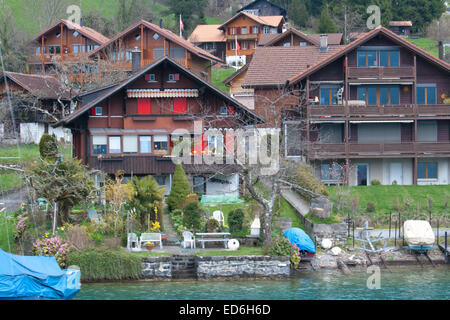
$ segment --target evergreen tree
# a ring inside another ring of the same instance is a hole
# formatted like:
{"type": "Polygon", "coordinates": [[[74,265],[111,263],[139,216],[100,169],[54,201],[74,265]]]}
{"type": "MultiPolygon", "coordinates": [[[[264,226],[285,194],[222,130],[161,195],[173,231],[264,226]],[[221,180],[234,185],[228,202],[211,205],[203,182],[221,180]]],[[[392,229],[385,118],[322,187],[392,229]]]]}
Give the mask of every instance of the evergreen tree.
{"type": "Polygon", "coordinates": [[[334,33],[338,32],[338,29],[336,25],[332,19],[330,13],[328,6],[329,5],[325,5],[322,10],[319,20],[318,31],[320,33],[334,33]]]}
{"type": "Polygon", "coordinates": [[[306,27],[307,24],[309,19],[309,15],[303,0],[292,0],[290,3],[289,7],[287,9],[290,19],[296,26],[301,27],[306,27]]]}
{"type": "Polygon", "coordinates": [[[190,193],[190,186],[185,173],[181,165],[179,163],[176,167],[175,172],[173,176],[172,188],[170,193],[167,199],[167,203],[170,211],[176,210],[181,208],[181,205],[185,202],[187,197],[190,193]]]}
{"type": "Polygon", "coordinates": [[[58,159],[59,155],[59,151],[57,142],[55,137],[51,135],[47,134],[45,134],[40,138],[39,149],[40,155],[42,159],[50,162],[54,162],[58,159]]]}

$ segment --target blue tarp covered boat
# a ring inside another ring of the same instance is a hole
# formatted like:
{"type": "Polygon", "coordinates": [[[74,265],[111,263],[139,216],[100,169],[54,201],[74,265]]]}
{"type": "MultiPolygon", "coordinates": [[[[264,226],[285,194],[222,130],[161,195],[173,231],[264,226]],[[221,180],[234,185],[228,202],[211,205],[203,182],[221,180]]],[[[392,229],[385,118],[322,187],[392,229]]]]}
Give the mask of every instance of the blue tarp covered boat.
{"type": "Polygon", "coordinates": [[[79,270],[62,270],[54,257],[36,256],[23,256],[7,253],[0,249],[0,299],[23,300],[34,300],[47,299],[68,300],[72,299],[79,291],[81,286],[80,281],[81,274],[79,270]]]}
{"type": "Polygon", "coordinates": [[[302,229],[298,228],[291,228],[286,231],[285,232],[283,236],[288,239],[291,243],[291,244],[295,244],[299,249],[301,251],[305,251],[311,253],[316,253],[315,245],[313,241],[311,239],[302,229]]]}

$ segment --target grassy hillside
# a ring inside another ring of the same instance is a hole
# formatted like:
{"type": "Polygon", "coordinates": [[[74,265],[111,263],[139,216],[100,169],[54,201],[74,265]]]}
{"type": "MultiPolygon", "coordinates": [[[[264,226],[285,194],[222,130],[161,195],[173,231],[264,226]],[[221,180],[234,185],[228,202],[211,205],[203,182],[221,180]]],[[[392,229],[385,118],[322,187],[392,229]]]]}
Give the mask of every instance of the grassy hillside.
{"type": "Polygon", "coordinates": [[[413,39],[409,38],[408,40],[437,58],[439,55],[438,42],[429,38],[423,38],[413,39]]]}

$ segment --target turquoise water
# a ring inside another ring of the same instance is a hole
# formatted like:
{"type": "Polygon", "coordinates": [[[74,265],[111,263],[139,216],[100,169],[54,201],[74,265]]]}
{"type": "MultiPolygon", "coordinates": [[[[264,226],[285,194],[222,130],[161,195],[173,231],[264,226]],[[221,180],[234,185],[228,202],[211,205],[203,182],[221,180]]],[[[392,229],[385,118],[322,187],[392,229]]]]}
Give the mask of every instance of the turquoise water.
{"type": "Polygon", "coordinates": [[[74,300],[143,300],[147,299],[166,300],[303,300],[348,300],[359,299],[363,300],[392,299],[408,300],[413,299],[448,300],[450,289],[450,269],[446,266],[440,266],[436,268],[421,269],[417,268],[390,268],[391,272],[381,269],[380,278],[380,289],[367,289],[367,279],[372,275],[362,271],[355,272],[351,275],[344,275],[338,271],[328,271],[322,272],[305,271],[297,272],[295,276],[288,280],[271,281],[273,280],[255,281],[248,280],[219,282],[214,281],[162,282],[134,282],[83,284],[80,292],[74,300]]]}

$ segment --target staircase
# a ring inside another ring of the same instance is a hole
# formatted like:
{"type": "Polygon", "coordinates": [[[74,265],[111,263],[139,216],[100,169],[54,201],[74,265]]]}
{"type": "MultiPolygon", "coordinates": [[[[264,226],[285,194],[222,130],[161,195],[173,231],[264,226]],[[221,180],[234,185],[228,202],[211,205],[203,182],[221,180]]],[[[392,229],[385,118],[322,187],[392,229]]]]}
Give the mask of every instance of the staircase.
{"type": "Polygon", "coordinates": [[[174,255],[171,260],[172,266],[172,279],[197,279],[197,272],[196,257],[187,255],[174,255]]]}
{"type": "Polygon", "coordinates": [[[164,212],[162,217],[163,217],[164,228],[168,238],[163,243],[164,246],[179,246],[179,241],[175,230],[170,220],[169,214],[166,212],[164,212]]]}

